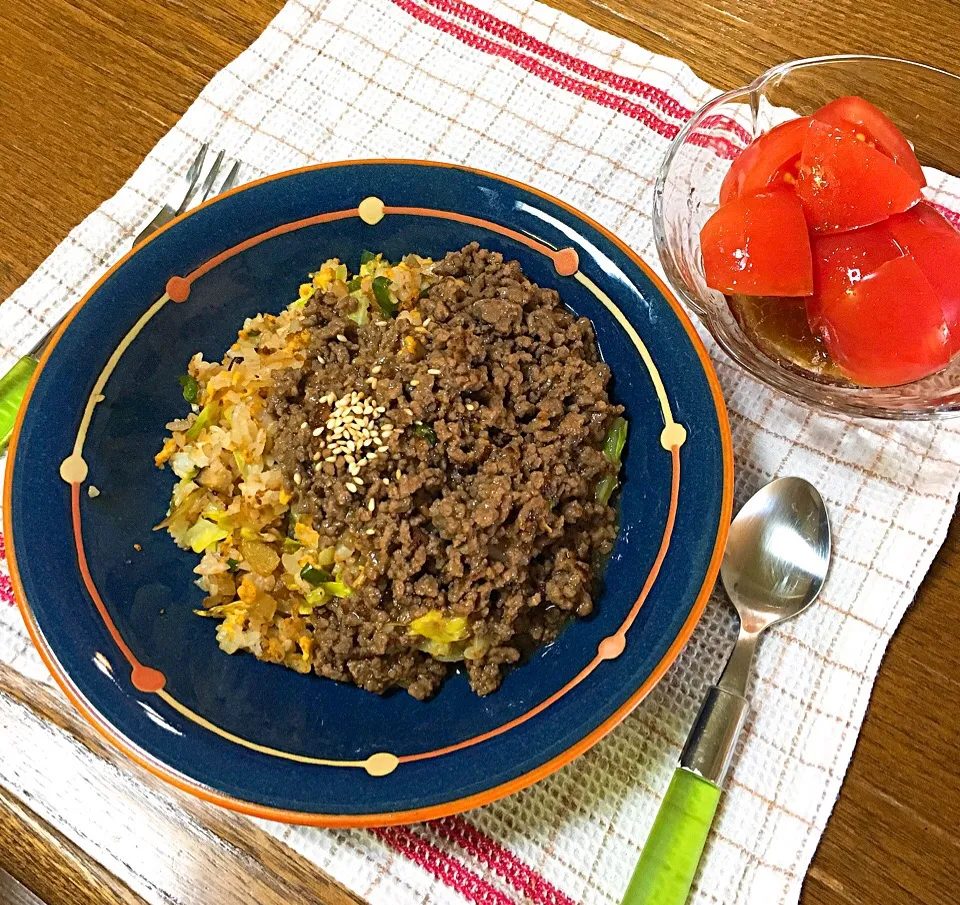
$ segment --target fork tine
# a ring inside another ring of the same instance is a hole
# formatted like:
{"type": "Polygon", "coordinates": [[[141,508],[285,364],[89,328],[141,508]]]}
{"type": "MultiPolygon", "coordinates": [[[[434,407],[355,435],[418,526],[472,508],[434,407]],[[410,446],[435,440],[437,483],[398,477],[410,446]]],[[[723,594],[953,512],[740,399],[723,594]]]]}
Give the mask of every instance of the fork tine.
{"type": "Polygon", "coordinates": [[[196,199],[197,203],[201,203],[209,197],[215,180],[219,172],[224,156],[225,151],[221,149],[218,153],[199,191],[196,199]]]}
{"type": "Polygon", "coordinates": [[[240,169],[240,160],[235,161],[223,183],[218,190],[216,194],[221,194],[233,188],[237,181],[240,169]]]}
{"type": "Polygon", "coordinates": [[[181,202],[175,209],[177,214],[182,213],[195,187],[203,166],[204,161],[209,148],[209,144],[204,142],[199,152],[185,175],[183,183],[183,194],[181,202]]]}

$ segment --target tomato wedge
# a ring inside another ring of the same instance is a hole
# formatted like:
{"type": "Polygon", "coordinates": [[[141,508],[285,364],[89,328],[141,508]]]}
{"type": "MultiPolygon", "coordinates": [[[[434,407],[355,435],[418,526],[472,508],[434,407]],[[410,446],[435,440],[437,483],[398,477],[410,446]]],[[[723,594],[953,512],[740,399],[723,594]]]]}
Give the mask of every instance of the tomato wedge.
{"type": "Polygon", "coordinates": [[[937,295],[917,263],[910,256],[901,256],[882,264],[876,271],[856,283],[849,291],[826,301],[813,326],[822,337],[832,358],[845,374],[859,384],[866,386],[894,386],[923,378],[945,367],[950,359],[950,336],[937,295]]]}
{"type": "Polygon", "coordinates": [[[814,119],[837,128],[861,133],[866,141],[873,144],[879,150],[908,172],[922,188],[927,184],[922,169],[910,144],[891,119],[881,110],[861,97],[847,96],[836,99],[826,105],[814,114],[814,119]]]}
{"type": "Polygon", "coordinates": [[[921,198],[920,187],[907,172],[882,153],[856,138],[853,133],[826,126],[815,121],[808,131],[801,156],[799,181],[797,191],[811,228],[819,232],[839,232],[873,224],[910,208],[921,198]]]}
{"type": "Polygon", "coordinates": [[[903,254],[902,250],[888,230],[885,222],[848,232],[836,234],[813,234],[812,241],[814,292],[806,301],[807,315],[811,328],[815,332],[825,309],[835,303],[863,279],[877,270],[885,263],[903,254]]]}
{"type": "Polygon", "coordinates": [[[930,203],[922,202],[909,211],[891,218],[884,225],[903,250],[915,260],[938,296],[946,323],[951,332],[951,352],[960,351],[960,233],[930,203]]]}
{"type": "Polygon", "coordinates": [[[720,292],[768,296],[805,296],[814,291],[810,242],[805,217],[799,201],[792,192],[772,192],[731,200],[712,215],[701,230],[701,248],[707,284],[720,292]]]}
{"type": "Polygon", "coordinates": [[[720,189],[720,203],[724,204],[733,198],[765,191],[778,185],[790,186],[796,183],[796,168],[812,117],[803,117],[777,125],[757,138],[740,154],[726,174],[720,189]]]}

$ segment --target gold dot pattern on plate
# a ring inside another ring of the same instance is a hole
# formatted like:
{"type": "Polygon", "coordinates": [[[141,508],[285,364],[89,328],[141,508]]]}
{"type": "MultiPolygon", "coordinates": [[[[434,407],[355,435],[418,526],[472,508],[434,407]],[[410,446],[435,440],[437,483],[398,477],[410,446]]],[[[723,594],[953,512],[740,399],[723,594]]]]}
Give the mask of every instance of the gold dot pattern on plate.
{"type": "Polygon", "coordinates": [[[382,200],[374,196],[369,196],[360,203],[357,210],[359,216],[363,221],[369,225],[375,225],[383,219],[384,215],[384,204],[382,200]]]}

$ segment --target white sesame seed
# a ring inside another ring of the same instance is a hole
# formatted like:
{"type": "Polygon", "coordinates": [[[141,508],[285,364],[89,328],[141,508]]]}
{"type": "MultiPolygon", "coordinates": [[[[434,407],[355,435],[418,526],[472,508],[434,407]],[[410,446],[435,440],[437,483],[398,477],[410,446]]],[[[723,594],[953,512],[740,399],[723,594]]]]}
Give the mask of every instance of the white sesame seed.
{"type": "Polygon", "coordinates": [[[376,408],[377,415],[378,414],[383,414],[386,412],[386,408],[382,406],[376,408]]]}
{"type": "Polygon", "coordinates": [[[375,365],[371,370],[372,375],[376,375],[380,373],[382,369],[382,365],[375,365]]]}
{"type": "Polygon", "coordinates": [[[361,478],[357,477],[356,476],[354,483],[358,485],[359,486],[363,486],[364,482],[361,478]]]}
{"type": "Polygon", "coordinates": [[[430,368],[427,372],[428,374],[436,376],[440,376],[442,372],[438,369],[434,368],[430,368]]]}
{"type": "Polygon", "coordinates": [[[379,453],[383,453],[384,452],[389,451],[389,447],[385,445],[382,445],[377,448],[377,452],[379,453]]]}
{"type": "Polygon", "coordinates": [[[319,437],[322,433],[323,432],[323,428],[322,427],[318,427],[313,430],[312,435],[315,437],[319,437]]]}
{"type": "Polygon", "coordinates": [[[298,486],[300,486],[302,482],[302,475],[298,472],[293,476],[294,483],[298,486]]]}
{"type": "Polygon", "coordinates": [[[395,473],[396,480],[400,480],[402,476],[402,471],[398,468],[395,473]]]}
{"type": "Polygon", "coordinates": [[[415,332],[422,334],[426,334],[428,332],[424,326],[418,326],[414,328],[415,332]]]}
{"type": "Polygon", "coordinates": [[[320,460],[321,456],[321,452],[316,452],[312,457],[312,461],[316,462],[320,460]]]}
{"type": "Polygon", "coordinates": [[[336,460],[336,455],[331,455],[324,458],[325,463],[326,462],[335,462],[336,460]]]}
{"type": "Polygon", "coordinates": [[[431,317],[427,317],[424,321],[422,326],[425,328],[431,323],[432,319],[431,317]]]}
{"type": "Polygon", "coordinates": [[[301,429],[307,429],[308,427],[308,422],[304,421],[301,425],[301,429]]]}
{"type": "Polygon", "coordinates": [[[367,528],[365,533],[368,535],[372,535],[375,534],[375,529],[371,528],[367,528]]]}
{"type": "Polygon", "coordinates": [[[413,412],[411,408],[405,408],[404,411],[408,416],[413,417],[413,412]]]}
{"type": "Polygon", "coordinates": [[[348,453],[345,457],[346,462],[349,464],[354,464],[355,460],[354,456],[348,453]]]}
{"type": "Polygon", "coordinates": [[[357,491],[356,485],[348,481],[345,486],[349,492],[354,493],[357,491]]]}
{"type": "Polygon", "coordinates": [[[367,507],[370,512],[373,512],[375,508],[375,501],[372,497],[368,502],[367,507]]]}
{"type": "Polygon", "coordinates": [[[351,464],[348,468],[349,473],[353,476],[359,475],[360,469],[360,464],[351,464]]]}
{"type": "Polygon", "coordinates": [[[376,389],[378,384],[378,381],[376,377],[371,377],[370,379],[369,377],[369,382],[372,389],[376,389]]]}
{"type": "Polygon", "coordinates": [[[419,380],[414,379],[409,382],[410,387],[415,387],[419,385],[419,380]]]}
{"type": "Polygon", "coordinates": [[[377,323],[375,324],[380,327],[386,326],[389,322],[384,320],[383,320],[375,322],[377,323]]]}
{"type": "Polygon", "coordinates": [[[385,485],[389,486],[390,482],[389,478],[383,478],[381,482],[385,485]]]}
{"type": "Polygon", "coordinates": [[[319,364],[324,365],[325,363],[325,359],[321,356],[317,356],[317,360],[319,364]]]}
{"type": "Polygon", "coordinates": [[[343,342],[347,342],[347,338],[346,336],[342,334],[338,334],[336,338],[337,338],[338,341],[343,342]]]}
{"type": "Polygon", "coordinates": [[[470,403],[469,403],[465,406],[467,411],[474,411],[476,406],[470,403]]]}
{"type": "Polygon", "coordinates": [[[357,448],[356,442],[353,440],[348,440],[346,444],[347,448],[352,452],[355,452],[357,448]]]}
{"type": "Polygon", "coordinates": [[[377,455],[375,452],[371,452],[366,455],[366,460],[373,462],[377,457],[377,455]]]}

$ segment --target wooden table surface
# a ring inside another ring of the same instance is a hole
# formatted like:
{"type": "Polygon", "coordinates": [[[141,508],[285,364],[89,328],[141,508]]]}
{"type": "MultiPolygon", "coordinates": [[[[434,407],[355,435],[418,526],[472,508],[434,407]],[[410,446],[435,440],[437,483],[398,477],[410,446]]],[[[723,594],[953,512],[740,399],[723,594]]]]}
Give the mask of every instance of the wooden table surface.
{"type": "MultiPolygon", "coordinates": [[[[157,140],[175,123],[212,75],[248,46],[282,5],[281,0],[154,0],[5,0],[0,6],[0,42],[7,60],[0,71],[0,295],[4,299],[31,273],[74,225],[119,188],[157,140]]],[[[179,903],[358,903],[317,869],[244,820],[174,793],[106,748],[60,697],[0,666],[0,726],[17,726],[0,755],[0,902],[76,905],[169,901],[179,903]],[[40,744],[71,748],[95,817],[78,818],[32,755],[40,744]],[[171,817],[170,798],[190,816],[186,824],[171,817]],[[134,783],[146,785],[150,794],[136,793],[134,783]]],[[[956,631],[960,581],[960,526],[958,520],[889,649],[843,791],[805,883],[804,905],[940,905],[957,901],[960,887],[960,645],[956,631]]],[[[881,53],[912,58],[960,72],[960,14],[955,0],[791,0],[676,0],[651,4],[636,0],[551,0],[552,4],[599,27],[686,62],[703,78],[724,89],[742,84],[770,65],[791,58],[841,52],[881,53]]]]}

